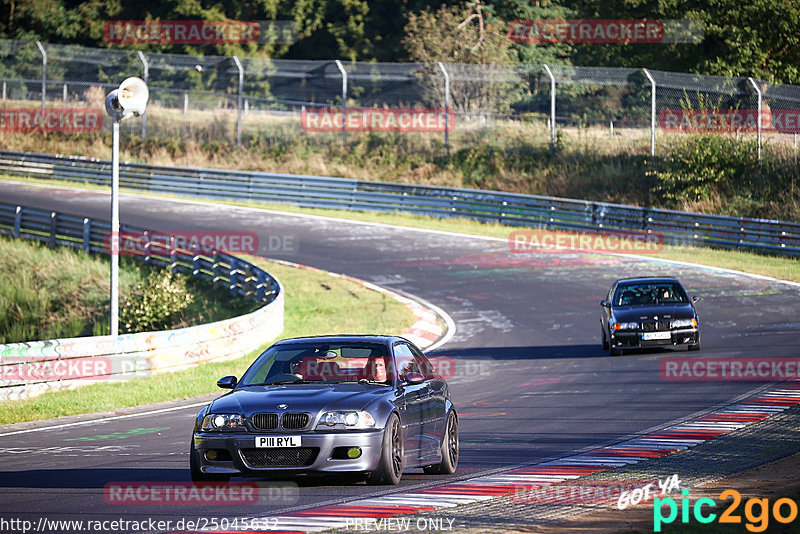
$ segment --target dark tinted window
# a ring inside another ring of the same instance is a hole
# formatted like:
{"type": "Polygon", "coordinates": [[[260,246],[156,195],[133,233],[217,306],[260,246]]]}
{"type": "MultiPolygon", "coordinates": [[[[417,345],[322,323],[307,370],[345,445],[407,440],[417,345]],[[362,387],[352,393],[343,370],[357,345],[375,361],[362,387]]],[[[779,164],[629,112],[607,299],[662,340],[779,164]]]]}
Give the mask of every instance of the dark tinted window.
{"type": "Polygon", "coordinates": [[[395,360],[397,365],[397,375],[402,380],[409,372],[415,372],[427,377],[428,377],[419,359],[414,354],[409,346],[405,343],[397,343],[394,347],[395,360]]]}
{"type": "Polygon", "coordinates": [[[376,343],[331,343],[323,342],[280,345],[271,347],[260,356],[243,375],[240,384],[244,386],[265,383],[274,378],[281,379],[281,375],[291,375],[306,381],[315,382],[333,382],[367,380],[388,383],[387,346],[376,343]]]}
{"type": "Polygon", "coordinates": [[[619,284],[614,294],[613,303],[614,306],[650,306],[654,305],[688,303],[689,299],[680,284],[673,282],[653,282],[649,283],[633,283],[619,284]]]}

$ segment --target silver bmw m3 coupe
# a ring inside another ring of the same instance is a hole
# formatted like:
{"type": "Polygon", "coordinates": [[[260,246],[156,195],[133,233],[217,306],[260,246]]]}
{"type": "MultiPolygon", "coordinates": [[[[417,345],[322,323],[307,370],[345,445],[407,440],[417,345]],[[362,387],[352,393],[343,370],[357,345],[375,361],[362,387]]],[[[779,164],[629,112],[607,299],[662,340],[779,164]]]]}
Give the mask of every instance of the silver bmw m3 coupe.
{"type": "Polygon", "coordinates": [[[397,484],[405,468],[421,467],[429,474],[451,474],[455,472],[459,456],[458,416],[445,381],[419,349],[405,338],[387,336],[351,336],[347,335],[285,339],[274,344],[258,357],[241,378],[226,376],[217,382],[219,387],[232,390],[202,409],[197,416],[190,449],[191,478],[196,481],[228,480],[232,476],[264,477],[305,473],[363,474],[369,484],[397,484]]]}

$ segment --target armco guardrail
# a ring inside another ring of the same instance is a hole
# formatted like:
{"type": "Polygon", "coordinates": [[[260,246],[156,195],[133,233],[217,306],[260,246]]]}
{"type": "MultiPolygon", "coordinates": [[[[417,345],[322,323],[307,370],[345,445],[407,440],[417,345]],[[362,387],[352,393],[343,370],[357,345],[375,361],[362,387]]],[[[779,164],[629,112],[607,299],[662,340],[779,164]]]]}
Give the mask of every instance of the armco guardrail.
{"type": "MultiPolygon", "coordinates": [[[[491,222],[566,230],[642,231],[661,235],[663,243],[761,251],[795,256],[800,255],[800,223],[772,220],[718,216],[577,200],[499,192],[363,181],[350,179],[256,172],[160,166],[135,163],[120,163],[121,185],[132,189],[218,199],[230,199],[274,203],[287,203],[307,207],[399,212],[442,217],[462,217],[491,222]]],[[[0,151],[0,172],[10,175],[110,185],[111,161],[70,156],[0,151]]]]}
{"type": "MultiPolygon", "coordinates": [[[[145,247],[141,257],[146,263],[167,266],[176,272],[185,272],[227,286],[231,294],[253,299],[266,304],[254,312],[223,321],[174,330],[107,336],[61,339],[0,345],[0,399],[8,400],[33,396],[46,391],[72,387],[89,382],[126,379],[154,373],[181,369],[204,362],[224,360],[244,355],[278,336],[283,330],[284,295],[280,282],[261,269],[230,254],[178,249],[161,245],[161,240],[145,247]]],[[[88,252],[108,253],[110,224],[88,218],[0,203],[0,234],[82,249],[88,252]]],[[[126,226],[121,231],[139,235],[149,235],[145,230],[126,226]]]]}

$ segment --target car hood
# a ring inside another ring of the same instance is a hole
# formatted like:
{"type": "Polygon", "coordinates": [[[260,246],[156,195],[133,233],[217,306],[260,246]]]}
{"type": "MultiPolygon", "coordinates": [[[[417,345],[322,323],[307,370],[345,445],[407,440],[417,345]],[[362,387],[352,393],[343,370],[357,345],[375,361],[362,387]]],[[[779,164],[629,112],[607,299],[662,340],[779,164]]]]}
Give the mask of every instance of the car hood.
{"type": "Polygon", "coordinates": [[[230,393],[213,401],[209,411],[220,413],[240,413],[246,416],[261,412],[312,412],[335,410],[362,410],[373,402],[392,393],[393,389],[387,386],[352,384],[290,384],[284,385],[253,386],[236,389],[230,393]],[[285,408],[278,409],[278,404],[286,404],[285,408]]]}
{"type": "Polygon", "coordinates": [[[655,317],[659,320],[670,319],[688,319],[695,316],[695,312],[691,303],[685,303],[681,304],[662,305],[652,306],[632,306],[614,307],[613,314],[616,320],[620,322],[628,322],[646,320],[656,320],[655,317]]]}

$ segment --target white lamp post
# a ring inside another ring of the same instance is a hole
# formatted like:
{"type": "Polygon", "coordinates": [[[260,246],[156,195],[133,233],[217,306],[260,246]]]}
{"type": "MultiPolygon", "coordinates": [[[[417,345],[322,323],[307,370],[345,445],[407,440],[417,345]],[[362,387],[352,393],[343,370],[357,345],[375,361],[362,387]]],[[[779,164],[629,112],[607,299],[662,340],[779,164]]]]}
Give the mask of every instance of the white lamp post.
{"type": "Polygon", "coordinates": [[[131,77],[124,80],[118,89],[111,91],[108,95],[105,102],[106,110],[112,119],[112,182],[111,205],[111,234],[110,238],[111,258],[110,321],[110,335],[117,336],[119,332],[119,197],[119,121],[132,115],[141,115],[145,111],[150,92],[145,82],[137,77],[131,77]]]}

